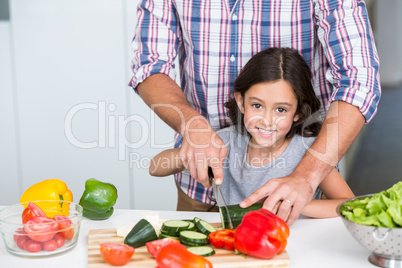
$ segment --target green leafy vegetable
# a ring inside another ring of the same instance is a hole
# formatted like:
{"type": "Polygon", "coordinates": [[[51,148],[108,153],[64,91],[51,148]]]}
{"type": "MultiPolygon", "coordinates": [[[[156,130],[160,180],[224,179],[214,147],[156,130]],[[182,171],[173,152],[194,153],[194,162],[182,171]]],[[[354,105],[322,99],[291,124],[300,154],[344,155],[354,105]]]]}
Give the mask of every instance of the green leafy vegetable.
{"type": "Polygon", "coordinates": [[[359,224],[391,228],[398,228],[402,227],[402,181],[400,181],[387,190],[377,193],[369,197],[358,198],[344,203],[340,208],[340,213],[347,219],[359,224]]]}

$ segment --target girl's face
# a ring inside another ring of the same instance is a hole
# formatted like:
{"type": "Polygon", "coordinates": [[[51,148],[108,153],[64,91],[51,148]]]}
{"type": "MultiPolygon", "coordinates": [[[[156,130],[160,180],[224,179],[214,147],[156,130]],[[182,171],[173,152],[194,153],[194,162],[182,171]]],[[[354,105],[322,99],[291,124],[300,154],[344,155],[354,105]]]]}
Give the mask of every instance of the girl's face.
{"type": "Polygon", "coordinates": [[[243,98],[240,93],[235,92],[235,97],[237,104],[244,115],[244,123],[248,132],[251,134],[251,145],[257,145],[263,147],[270,147],[281,146],[285,140],[286,135],[290,130],[293,122],[298,120],[298,115],[296,115],[297,105],[297,99],[290,84],[282,79],[278,81],[256,84],[249,88],[243,98]]]}

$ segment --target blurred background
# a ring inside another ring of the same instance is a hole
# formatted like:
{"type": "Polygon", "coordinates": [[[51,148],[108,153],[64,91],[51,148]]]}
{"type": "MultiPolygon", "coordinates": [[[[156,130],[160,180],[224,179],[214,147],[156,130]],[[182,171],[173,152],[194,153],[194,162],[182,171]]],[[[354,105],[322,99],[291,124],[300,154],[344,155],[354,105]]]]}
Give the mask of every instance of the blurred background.
{"type": "MultiPolygon", "coordinates": [[[[131,78],[130,61],[132,57],[131,42],[135,26],[137,0],[0,0],[0,205],[17,203],[22,192],[31,185],[44,179],[57,178],[65,181],[74,194],[74,201],[78,202],[84,190],[84,184],[88,177],[115,184],[119,192],[116,208],[175,210],[177,197],[173,177],[153,178],[148,175],[149,160],[163,149],[171,148],[173,144],[173,131],[152,113],[128,85],[131,78]]],[[[370,124],[366,125],[358,138],[341,162],[342,174],[349,183],[356,194],[365,194],[384,190],[402,178],[402,121],[399,117],[402,113],[402,19],[402,0],[372,0],[367,2],[381,64],[381,78],[383,94],[377,115],[370,124]]]]}

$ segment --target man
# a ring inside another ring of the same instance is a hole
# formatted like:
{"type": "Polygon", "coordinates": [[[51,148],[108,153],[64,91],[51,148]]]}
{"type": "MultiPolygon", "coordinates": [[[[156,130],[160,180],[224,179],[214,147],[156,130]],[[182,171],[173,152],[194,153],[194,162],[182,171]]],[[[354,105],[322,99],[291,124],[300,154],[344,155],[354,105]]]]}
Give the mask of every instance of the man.
{"type": "Polygon", "coordinates": [[[284,0],[280,1],[258,0],[191,1],[145,0],[139,4],[137,30],[133,41],[134,53],[132,86],[161,119],[177,131],[175,147],[181,147],[180,155],[188,170],[174,176],[178,187],[178,210],[207,210],[211,208],[213,196],[208,177],[208,166],[212,167],[216,184],[222,183],[222,163],[228,151],[214,131],[228,124],[224,104],[229,98],[236,76],[251,56],[268,47],[291,47],[299,51],[311,68],[313,75],[312,83],[322,104],[321,113],[325,118],[321,132],[294,172],[287,177],[272,179],[242,202],[241,206],[246,207],[264,198],[264,208],[274,211],[290,225],[296,220],[301,210],[311,199],[317,187],[348,149],[365,123],[370,121],[375,114],[380,97],[379,62],[364,1],[360,0],[339,1],[325,0],[284,0]],[[174,62],[179,55],[181,88],[175,82],[174,62]]]}

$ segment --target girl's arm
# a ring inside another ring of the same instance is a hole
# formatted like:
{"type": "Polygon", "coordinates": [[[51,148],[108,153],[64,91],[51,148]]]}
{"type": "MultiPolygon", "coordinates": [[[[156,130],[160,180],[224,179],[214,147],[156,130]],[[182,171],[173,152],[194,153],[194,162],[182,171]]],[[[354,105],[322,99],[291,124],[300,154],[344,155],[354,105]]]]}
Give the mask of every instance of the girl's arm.
{"type": "Polygon", "coordinates": [[[322,182],[319,186],[326,198],[326,199],[317,200],[313,200],[308,204],[304,208],[301,213],[306,216],[316,218],[327,218],[334,217],[338,216],[336,209],[338,205],[350,198],[355,197],[352,191],[346,182],[335,168],[329,173],[329,174],[322,182]]]}
{"type": "Polygon", "coordinates": [[[150,175],[159,177],[171,175],[183,171],[185,168],[182,162],[179,157],[180,148],[176,148],[174,149],[170,149],[163,151],[157,155],[150,161],[149,172],[150,175]]]}

